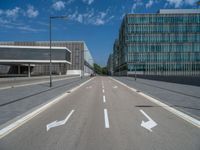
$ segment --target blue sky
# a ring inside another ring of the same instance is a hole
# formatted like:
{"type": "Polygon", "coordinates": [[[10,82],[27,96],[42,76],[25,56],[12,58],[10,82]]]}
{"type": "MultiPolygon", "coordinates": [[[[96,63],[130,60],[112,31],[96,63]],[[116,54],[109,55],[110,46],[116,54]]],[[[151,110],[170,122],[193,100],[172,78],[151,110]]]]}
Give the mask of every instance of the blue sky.
{"type": "Polygon", "coordinates": [[[199,8],[195,5],[197,0],[0,0],[0,41],[32,41],[49,40],[48,23],[48,17],[51,15],[68,15],[68,20],[54,20],[53,23],[52,40],[84,40],[93,55],[95,62],[103,66],[106,64],[108,56],[112,51],[113,43],[118,36],[119,27],[124,14],[129,13],[155,13],[158,9],[167,8],[199,8]]]}

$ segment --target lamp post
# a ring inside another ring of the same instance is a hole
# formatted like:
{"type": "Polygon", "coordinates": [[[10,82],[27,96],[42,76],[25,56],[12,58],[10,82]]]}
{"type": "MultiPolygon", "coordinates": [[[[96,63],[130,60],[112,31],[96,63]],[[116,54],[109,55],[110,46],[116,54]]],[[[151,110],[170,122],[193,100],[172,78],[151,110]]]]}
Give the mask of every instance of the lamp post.
{"type": "Polygon", "coordinates": [[[50,49],[49,54],[50,60],[49,69],[50,83],[50,87],[52,87],[52,54],[51,45],[52,41],[51,36],[51,20],[54,19],[65,19],[68,17],[66,16],[50,16],[49,19],[49,39],[50,49]]]}

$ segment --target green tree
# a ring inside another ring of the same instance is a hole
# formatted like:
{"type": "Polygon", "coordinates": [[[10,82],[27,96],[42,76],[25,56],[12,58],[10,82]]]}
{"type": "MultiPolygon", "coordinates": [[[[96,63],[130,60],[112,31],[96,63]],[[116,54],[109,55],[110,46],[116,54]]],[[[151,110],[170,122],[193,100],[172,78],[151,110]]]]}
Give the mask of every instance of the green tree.
{"type": "Polygon", "coordinates": [[[103,75],[107,75],[108,74],[107,67],[102,67],[99,65],[95,63],[94,66],[94,70],[96,74],[103,75]]]}

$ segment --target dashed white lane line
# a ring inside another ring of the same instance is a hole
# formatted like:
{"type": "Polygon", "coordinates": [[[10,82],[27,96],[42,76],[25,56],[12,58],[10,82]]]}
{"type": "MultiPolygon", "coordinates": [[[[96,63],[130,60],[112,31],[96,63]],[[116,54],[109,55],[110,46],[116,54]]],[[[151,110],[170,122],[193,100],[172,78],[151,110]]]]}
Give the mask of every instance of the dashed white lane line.
{"type": "Polygon", "coordinates": [[[103,94],[105,91],[103,88],[102,90],[103,94]]]}
{"type": "Polygon", "coordinates": [[[106,103],[106,99],[104,95],[103,98],[103,102],[106,103]]]}
{"type": "Polygon", "coordinates": [[[110,126],[109,125],[109,121],[108,116],[107,109],[104,109],[104,116],[105,124],[105,128],[109,128],[110,126]]]}

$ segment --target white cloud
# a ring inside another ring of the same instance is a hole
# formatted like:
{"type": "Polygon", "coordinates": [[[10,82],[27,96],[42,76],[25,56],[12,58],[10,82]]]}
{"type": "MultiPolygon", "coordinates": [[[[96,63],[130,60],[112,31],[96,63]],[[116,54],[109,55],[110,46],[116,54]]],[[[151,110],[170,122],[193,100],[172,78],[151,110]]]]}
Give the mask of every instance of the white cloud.
{"type": "Polygon", "coordinates": [[[7,17],[10,17],[14,19],[19,15],[20,9],[19,7],[15,7],[14,9],[9,9],[4,12],[7,17]]]}
{"type": "Polygon", "coordinates": [[[68,4],[70,4],[76,0],[68,0],[67,3],[68,4]]]}
{"type": "Polygon", "coordinates": [[[193,5],[198,1],[196,0],[185,0],[185,4],[192,5],[193,5]]]}
{"type": "Polygon", "coordinates": [[[38,10],[34,10],[36,9],[31,5],[29,5],[27,10],[26,13],[29,18],[34,18],[38,16],[39,15],[39,11],[38,10]]]}
{"type": "Polygon", "coordinates": [[[165,6],[172,5],[176,8],[179,8],[184,5],[194,5],[195,4],[197,0],[165,0],[167,1],[165,5],[165,6]]]}
{"type": "Polygon", "coordinates": [[[23,25],[25,26],[21,26],[15,27],[18,29],[22,31],[31,32],[43,32],[48,30],[44,29],[39,29],[31,27],[28,25],[23,25]]]}
{"type": "Polygon", "coordinates": [[[51,6],[56,10],[59,11],[65,8],[65,2],[61,1],[58,1],[56,2],[51,6]]]}
{"type": "Polygon", "coordinates": [[[148,8],[153,7],[151,6],[155,3],[154,2],[153,0],[149,0],[147,4],[146,2],[146,6],[145,4],[146,8],[148,8]]]}
{"type": "Polygon", "coordinates": [[[83,22],[83,15],[79,14],[77,18],[77,21],[81,23],[83,22]]]}
{"type": "Polygon", "coordinates": [[[183,0],[167,0],[168,4],[170,5],[174,5],[176,9],[177,8],[181,6],[182,4],[183,6],[183,0]]]}
{"type": "Polygon", "coordinates": [[[133,0],[133,4],[131,9],[131,13],[134,13],[135,9],[136,9],[144,4],[143,3],[141,0],[133,0]]]}
{"type": "Polygon", "coordinates": [[[69,20],[76,21],[80,23],[86,24],[97,25],[103,25],[107,23],[112,19],[114,18],[114,16],[110,16],[108,15],[110,11],[108,8],[105,12],[95,12],[94,9],[90,9],[89,11],[88,9],[86,13],[82,13],[82,14],[77,11],[77,10],[73,13],[68,16],[69,20]]]}
{"type": "Polygon", "coordinates": [[[83,2],[88,4],[89,5],[90,5],[95,1],[93,0],[82,0],[83,2]]]}
{"type": "Polygon", "coordinates": [[[2,15],[3,14],[3,10],[0,10],[0,15],[2,15]]]}

